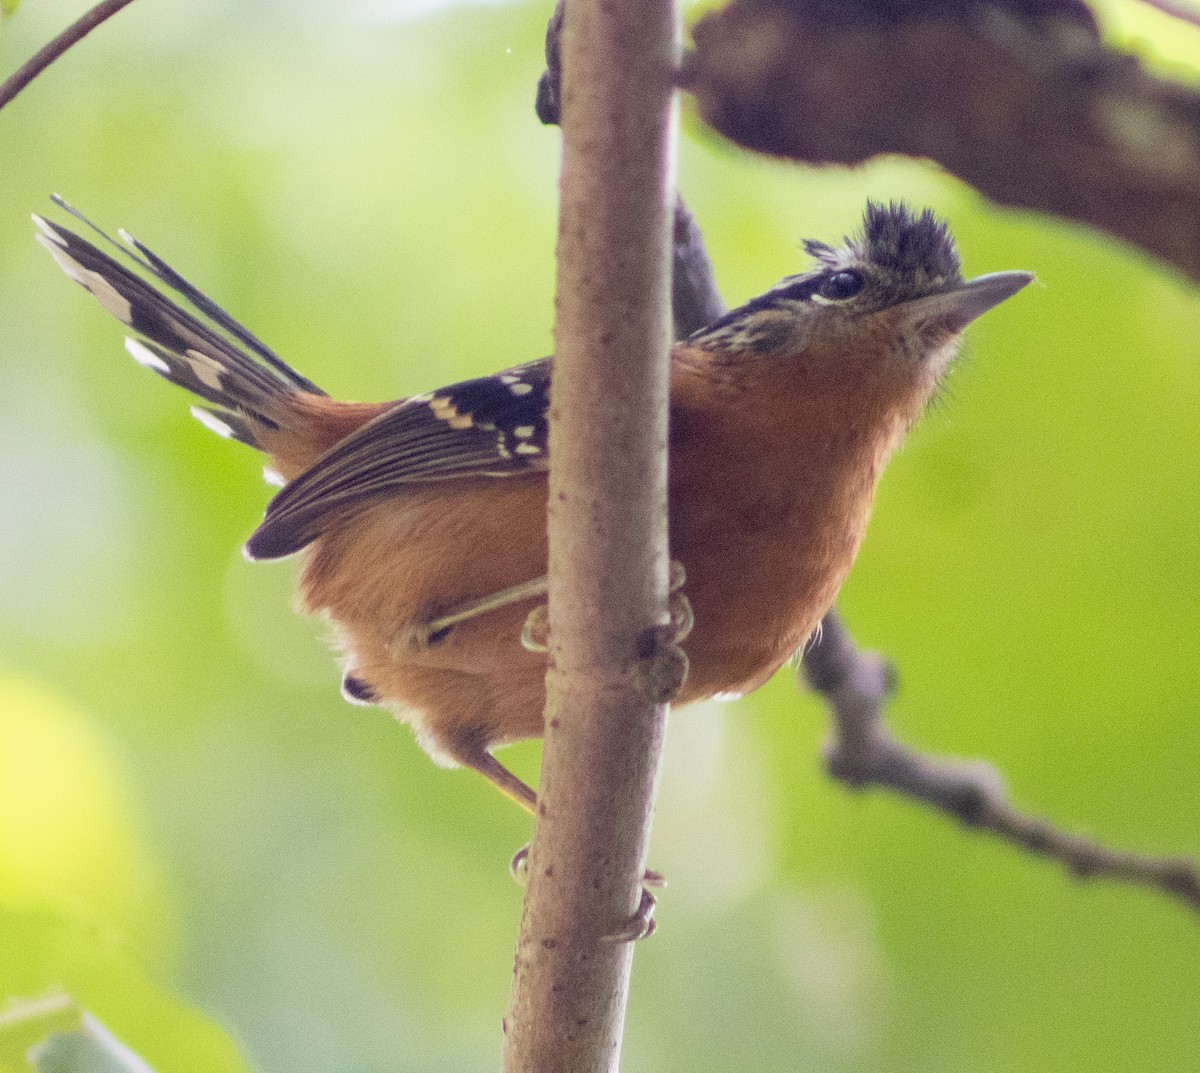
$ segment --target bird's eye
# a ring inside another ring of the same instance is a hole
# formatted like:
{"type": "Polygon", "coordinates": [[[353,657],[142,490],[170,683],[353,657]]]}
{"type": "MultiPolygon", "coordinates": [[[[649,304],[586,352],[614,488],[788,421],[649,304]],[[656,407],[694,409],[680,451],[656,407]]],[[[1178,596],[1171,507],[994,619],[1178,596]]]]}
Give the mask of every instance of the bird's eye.
{"type": "Polygon", "coordinates": [[[859,293],[864,284],[864,279],[860,272],[852,270],[838,271],[821,282],[818,292],[821,297],[835,301],[848,299],[859,293]]]}

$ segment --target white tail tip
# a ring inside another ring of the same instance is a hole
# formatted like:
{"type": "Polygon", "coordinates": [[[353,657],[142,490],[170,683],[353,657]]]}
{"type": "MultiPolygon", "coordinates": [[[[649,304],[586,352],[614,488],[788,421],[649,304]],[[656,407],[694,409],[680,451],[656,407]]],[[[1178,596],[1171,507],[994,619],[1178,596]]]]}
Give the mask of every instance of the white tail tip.
{"type": "Polygon", "coordinates": [[[126,337],[125,346],[128,352],[139,364],[164,374],[170,374],[170,368],[168,364],[139,340],[131,337],[126,337]]]}
{"type": "Polygon", "coordinates": [[[190,412],[193,417],[208,429],[225,439],[233,439],[233,429],[213,413],[198,406],[190,406],[190,412]]]}

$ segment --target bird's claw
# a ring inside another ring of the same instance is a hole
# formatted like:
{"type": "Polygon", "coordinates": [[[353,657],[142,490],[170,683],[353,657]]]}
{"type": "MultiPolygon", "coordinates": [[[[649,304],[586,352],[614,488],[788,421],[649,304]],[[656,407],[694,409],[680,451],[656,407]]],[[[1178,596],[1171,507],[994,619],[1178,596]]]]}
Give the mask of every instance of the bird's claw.
{"type": "Polygon", "coordinates": [[[639,691],[656,703],[668,703],[676,697],[688,674],[689,660],[679,644],[691,634],[695,621],[690,602],[681,590],[686,581],[686,571],[680,561],[672,560],[669,565],[668,623],[643,630],[636,643],[633,677],[639,691]]]}
{"type": "Polygon", "coordinates": [[[673,633],[673,640],[677,644],[685,640],[691,634],[695,621],[694,615],[690,602],[684,592],[674,591],[670,594],[668,603],[669,623],[673,633]]]}
{"type": "MultiPolygon", "coordinates": [[[[616,930],[603,936],[603,941],[613,943],[634,942],[650,937],[658,927],[655,917],[656,899],[647,887],[652,886],[660,887],[665,886],[665,880],[661,874],[651,870],[645,870],[638,908],[634,914],[616,930]]],[[[510,871],[515,881],[523,886],[527,883],[529,846],[525,845],[516,852],[510,861],[510,871]]]]}
{"type": "Polygon", "coordinates": [[[667,880],[663,874],[651,869],[646,869],[643,874],[642,879],[643,886],[659,889],[667,887],[667,880]]]}
{"type": "Polygon", "coordinates": [[[681,590],[686,583],[686,570],[679,560],[671,560],[669,564],[669,593],[668,604],[669,622],[674,631],[674,641],[679,644],[689,636],[694,626],[694,614],[689,600],[681,590]]]}
{"type": "Polygon", "coordinates": [[[526,885],[528,878],[528,859],[530,847],[527,843],[517,851],[510,860],[509,871],[515,882],[522,886],[526,885]]]}
{"type": "Polygon", "coordinates": [[[686,581],[686,571],[684,566],[679,560],[670,560],[669,565],[669,591],[674,592],[682,588],[686,581]]]}
{"type": "MultiPolygon", "coordinates": [[[[686,582],[686,572],[681,562],[671,559],[669,566],[669,617],[675,643],[684,640],[690,633],[694,624],[694,617],[689,600],[679,591],[686,582]]],[[[542,654],[549,651],[549,617],[547,604],[539,604],[527,616],[520,638],[521,646],[530,652],[542,654]]],[[[429,644],[428,636],[424,643],[429,644]]]]}
{"type": "Polygon", "coordinates": [[[548,604],[539,604],[527,616],[520,638],[521,645],[528,651],[535,653],[547,653],[549,646],[549,623],[548,604]]]}
{"type": "MultiPolygon", "coordinates": [[[[528,859],[530,847],[527,843],[517,851],[510,860],[509,870],[515,882],[522,886],[526,885],[528,878],[528,859]]],[[[667,887],[667,881],[663,874],[651,869],[645,869],[642,879],[643,886],[659,889],[667,887]]]]}
{"type": "Polygon", "coordinates": [[[634,942],[648,938],[654,933],[657,927],[655,916],[656,899],[648,889],[642,886],[639,904],[633,916],[615,931],[602,937],[605,942],[615,943],[634,942]]]}

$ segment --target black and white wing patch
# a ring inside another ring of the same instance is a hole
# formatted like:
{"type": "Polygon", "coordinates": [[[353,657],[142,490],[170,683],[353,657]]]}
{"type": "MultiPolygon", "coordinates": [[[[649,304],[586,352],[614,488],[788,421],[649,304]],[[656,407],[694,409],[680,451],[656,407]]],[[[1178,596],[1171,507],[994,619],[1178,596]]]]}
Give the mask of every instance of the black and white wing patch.
{"type": "Polygon", "coordinates": [[[248,557],[258,560],[282,558],[300,550],[321,534],[331,516],[351,505],[397,493],[411,485],[469,477],[504,477],[548,469],[547,418],[552,362],[548,357],[489,377],[467,381],[406,400],[345,438],[273,499],[263,522],[245,546],[248,557]]]}

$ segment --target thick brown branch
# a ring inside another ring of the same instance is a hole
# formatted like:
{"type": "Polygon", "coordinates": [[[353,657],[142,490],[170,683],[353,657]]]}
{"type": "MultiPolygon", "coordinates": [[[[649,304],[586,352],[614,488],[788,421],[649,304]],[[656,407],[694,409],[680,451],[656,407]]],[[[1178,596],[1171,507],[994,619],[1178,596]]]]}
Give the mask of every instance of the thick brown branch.
{"type": "Polygon", "coordinates": [[[695,51],[685,64],[684,84],[695,93],[703,116],[724,135],[750,148],[807,162],[857,164],[883,152],[931,158],[999,203],[1066,216],[1126,240],[1200,280],[1200,93],[1153,76],[1134,58],[1104,47],[1088,9],[1078,0],[997,0],[957,3],[933,0],[735,0],[729,6],[704,18],[695,28],[695,51]]]}
{"type": "Polygon", "coordinates": [[[929,805],[978,830],[989,832],[1029,852],[1055,859],[1078,878],[1107,878],[1158,888],[1200,910],[1200,875],[1194,862],[1187,858],[1154,856],[1111,849],[1089,838],[1064,831],[1044,819],[1018,812],[1008,800],[1000,774],[984,763],[946,760],[923,755],[902,745],[891,735],[882,718],[882,707],[893,686],[891,665],[877,655],[858,650],[839,621],[827,616],[820,641],[804,656],[803,671],[807,684],[826,699],[833,718],[833,738],[825,753],[830,774],[855,790],[881,786],[929,805]]]}
{"type": "Polygon", "coordinates": [[[546,731],[536,830],[527,861],[529,880],[506,1031],[505,1070],[599,1073],[617,1068],[632,952],[625,927],[637,909],[665,721],[664,701],[678,685],[681,655],[661,633],[667,612],[666,467],[670,209],[671,95],[677,56],[676,12],[671,0],[616,4],[603,0],[570,0],[562,27],[561,115],[564,141],[558,255],[558,292],[550,440],[550,666],[546,731]]]}
{"type": "Polygon", "coordinates": [[[4,107],[35,78],[75,44],[97,27],[133,1],[131,0],[104,0],[68,27],[41,49],[6,80],[0,86],[0,108],[4,107]]]}

